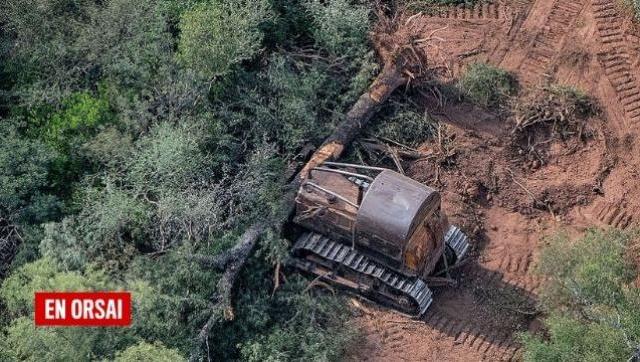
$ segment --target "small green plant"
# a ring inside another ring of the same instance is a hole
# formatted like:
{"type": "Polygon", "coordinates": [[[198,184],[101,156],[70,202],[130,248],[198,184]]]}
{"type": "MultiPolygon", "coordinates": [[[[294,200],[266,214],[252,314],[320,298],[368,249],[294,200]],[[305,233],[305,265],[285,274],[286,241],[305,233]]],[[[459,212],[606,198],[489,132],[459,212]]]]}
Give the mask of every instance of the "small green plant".
{"type": "Polygon", "coordinates": [[[491,65],[484,63],[475,63],[468,68],[459,81],[458,85],[463,95],[476,104],[486,107],[495,107],[503,105],[507,98],[516,94],[518,88],[516,79],[508,72],[491,65]]]}

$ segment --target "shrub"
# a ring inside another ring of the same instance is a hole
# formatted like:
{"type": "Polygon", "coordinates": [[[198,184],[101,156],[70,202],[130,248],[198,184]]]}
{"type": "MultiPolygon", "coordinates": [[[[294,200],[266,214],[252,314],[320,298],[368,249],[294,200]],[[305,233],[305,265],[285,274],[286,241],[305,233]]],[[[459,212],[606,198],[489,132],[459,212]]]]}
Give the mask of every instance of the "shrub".
{"type": "Polygon", "coordinates": [[[263,35],[258,26],[271,16],[269,2],[265,0],[256,1],[238,0],[223,0],[214,2],[204,2],[197,5],[192,9],[182,14],[180,25],[179,57],[183,64],[201,73],[204,77],[211,78],[221,76],[227,73],[236,65],[241,62],[252,58],[259,52],[263,35]]]}
{"type": "Polygon", "coordinates": [[[296,152],[304,143],[311,141],[319,141],[333,123],[337,114],[326,114],[324,109],[330,109],[336,106],[335,91],[336,84],[322,70],[321,66],[310,66],[297,62],[290,56],[277,54],[272,56],[266,69],[255,75],[259,81],[255,84],[253,79],[244,79],[238,88],[221,100],[218,110],[221,119],[226,120],[225,127],[230,127],[227,132],[236,135],[242,144],[259,144],[263,142],[276,143],[284,154],[296,152]]]}
{"type": "Polygon", "coordinates": [[[640,319],[637,315],[637,311],[640,306],[640,291],[633,283],[637,275],[637,267],[627,257],[629,250],[629,243],[638,234],[613,231],[606,232],[592,230],[576,242],[570,242],[567,237],[561,235],[551,240],[550,245],[543,250],[538,269],[546,281],[543,285],[541,296],[542,307],[551,315],[545,321],[548,331],[548,340],[539,336],[525,335],[523,339],[525,347],[525,359],[531,361],[584,360],[598,361],[603,360],[626,360],[639,350],[640,344],[640,319]]]}
{"type": "Polygon", "coordinates": [[[0,289],[0,296],[6,305],[9,314],[13,319],[5,331],[0,347],[10,360],[65,360],[69,359],[86,361],[102,356],[111,356],[113,351],[124,347],[135,340],[131,330],[95,328],[89,329],[67,328],[38,328],[33,325],[33,292],[45,290],[76,291],[89,290],[113,290],[115,286],[104,273],[97,271],[80,272],[63,270],[53,259],[43,258],[33,263],[27,264],[19,268],[5,280],[0,289]]]}
{"type": "Polygon", "coordinates": [[[133,362],[146,361],[169,362],[187,361],[177,350],[167,348],[160,343],[151,344],[146,342],[140,342],[139,344],[129,347],[116,355],[115,362],[133,362]]]}
{"type": "Polygon", "coordinates": [[[476,63],[469,66],[459,81],[458,85],[462,93],[473,102],[484,107],[499,107],[511,96],[517,92],[517,83],[514,77],[506,71],[485,63],[476,63]]]}
{"type": "Polygon", "coordinates": [[[62,102],[62,110],[53,114],[40,129],[42,139],[61,152],[68,153],[70,148],[87,140],[90,135],[95,131],[97,127],[104,124],[112,119],[108,102],[103,98],[99,98],[93,97],[89,92],[79,92],[73,94],[62,102]]]}
{"type": "Polygon", "coordinates": [[[0,126],[0,213],[0,217],[11,218],[20,221],[30,220],[35,223],[46,221],[56,217],[60,210],[61,204],[58,198],[47,193],[50,180],[50,169],[56,158],[56,152],[41,141],[22,138],[13,127],[5,124],[0,126]]]}
{"type": "Polygon", "coordinates": [[[427,113],[420,112],[416,107],[402,103],[392,101],[385,111],[381,112],[376,118],[373,128],[369,133],[376,137],[381,137],[404,144],[411,147],[416,147],[433,136],[437,131],[437,122],[431,119],[427,113]]]}
{"type": "Polygon", "coordinates": [[[312,33],[315,40],[320,47],[325,49],[335,56],[356,55],[363,52],[366,41],[366,37],[369,25],[369,16],[370,10],[368,6],[364,5],[352,5],[351,1],[347,0],[332,0],[328,1],[312,0],[305,0],[304,5],[307,10],[310,14],[312,21],[312,33]]]}
{"type": "Polygon", "coordinates": [[[529,336],[524,338],[525,351],[524,356],[525,361],[622,361],[628,359],[630,351],[625,341],[624,332],[613,325],[591,322],[583,322],[577,319],[568,317],[550,316],[545,321],[550,337],[548,341],[529,336]]]}

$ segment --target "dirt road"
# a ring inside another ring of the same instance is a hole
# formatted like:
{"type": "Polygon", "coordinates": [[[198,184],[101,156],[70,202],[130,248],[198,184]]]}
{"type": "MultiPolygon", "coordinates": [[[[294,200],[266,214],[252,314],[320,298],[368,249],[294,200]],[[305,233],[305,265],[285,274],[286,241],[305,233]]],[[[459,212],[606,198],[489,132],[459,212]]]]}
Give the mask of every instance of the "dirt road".
{"type": "MultiPolygon", "coordinates": [[[[535,311],[536,292],[540,282],[531,272],[545,237],[559,230],[576,234],[593,225],[626,228],[640,220],[640,154],[637,141],[640,125],[640,39],[630,20],[629,12],[619,8],[615,0],[547,0],[529,1],[519,0],[506,3],[484,4],[469,8],[445,8],[437,14],[424,19],[427,23],[425,33],[443,40],[432,49],[448,70],[450,78],[455,79],[467,64],[480,61],[492,63],[513,72],[524,85],[534,86],[546,81],[576,86],[596,99],[604,112],[589,122],[592,135],[588,140],[573,144],[554,142],[542,148],[543,161],[535,162],[527,158],[525,145],[510,143],[510,127],[499,117],[468,105],[443,105],[432,99],[424,98],[425,108],[446,126],[443,130],[455,151],[455,162],[449,167],[437,167],[430,161],[415,161],[408,170],[409,176],[440,189],[450,218],[474,237],[474,254],[470,262],[452,275],[460,282],[457,287],[437,291],[434,305],[422,321],[414,321],[369,305],[364,307],[354,322],[364,331],[365,339],[350,358],[355,360],[394,361],[436,360],[441,361],[508,360],[519,358],[518,333],[539,328],[540,322],[535,311]]],[[[432,142],[421,146],[428,150],[440,146],[432,142]]]]}

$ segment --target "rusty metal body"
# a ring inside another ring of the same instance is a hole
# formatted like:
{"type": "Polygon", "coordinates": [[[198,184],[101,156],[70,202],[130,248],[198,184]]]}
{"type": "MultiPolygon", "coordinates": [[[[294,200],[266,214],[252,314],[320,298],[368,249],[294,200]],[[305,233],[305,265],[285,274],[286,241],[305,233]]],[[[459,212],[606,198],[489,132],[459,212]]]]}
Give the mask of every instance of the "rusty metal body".
{"type": "Polygon", "coordinates": [[[298,259],[297,266],[315,274],[327,276],[336,283],[370,299],[383,302],[412,315],[421,315],[431,302],[431,292],[424,281],[441,265],[447,266],[463,256],[467,249],[466,238],[456,241],[457,248],[446,254],[447,236],[455,233],[458,240],[464,235],[455,230],[452,234],[446,217],[440,207],[440,195],[432,188],[390,170],[374,168],[368,171],[380,172],[374,177],[358,173],[358,169],[346,168],[317,167],[310,172],[309,177],[299,190],[296,199],[296,214],[293,222],[312,232],[299,237],[294,249],[294,256],[298,259]]]}

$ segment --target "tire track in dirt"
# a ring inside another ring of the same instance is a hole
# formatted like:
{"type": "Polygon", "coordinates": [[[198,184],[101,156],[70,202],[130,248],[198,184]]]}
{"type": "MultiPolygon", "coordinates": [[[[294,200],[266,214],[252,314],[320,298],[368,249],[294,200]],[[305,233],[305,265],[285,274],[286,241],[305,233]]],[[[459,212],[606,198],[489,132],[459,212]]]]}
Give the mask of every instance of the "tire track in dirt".
{"type": "Polygon", "coordinates": [[[620,202],[616,203],[601,201],[596,203],[593,209],[593,215],[595,219],[604,224],[612,227],[624,230],[629,229],[637,224],[640,219],[640,209],[636,208],[628,208],[620,204],[620,202]]]}
{"type": "Polygon", "coordinates": [[[530,47],[524,60],[520,66],[519,72],[534,75],[538,77],[545,75],[548,71],[550,66],[560,50],[564,45],[564,39],[574,24],[576,18],[582,11],[586,1],[578,1],[572,2],[560,0],[556,0],[545,22],[545,26],[535,37],[530,47]]]}
{"type": "Polygon", "coordinates": [[[480,354],[486,359],[497,360],[511,360],[517,353],[520,347],[511,334],[507,332],[502,332],[498,331],[489,333],[480,326],[473,325],[464,320],[458,320],[440,313],[432,313],[427,319],[427,323],[433,326],[443,338],[451,338],[454,345],[463,345],[480,354]]]}
{"type": "MultiPolygon", "coordinates": [[[[477,217],[483,223],[476,246],[477,258],[451,275],[460,283],[455,287],[437,290],[433,304],[422,321],[396,320],[393,324],[385,320],[389,314],[378,310],[362,320],[365,329],[374,335],[359,356],[371,360],[491,360],[521,360],[521,349],[517,332],[537,329],[535,302],[542,280],[533,274],[541,235],[564,222],[560,215],[534,215],[522,212],[512,201],[518,197],[505,180],[512,180],[506,175],[500,175],[501,187],[491,188],[495,173],[484,178],[485,169],[476,165],[481,162],[469,155],[483,154],[485,158],[512,160],[510,155],[501,153],[499,132],[488,126],[492,117],[468,116],[469,109],[447,109],[442,111],[451,124],[465,126],[457,132],[458,157],[456,167],[460,172],[449,170],[450,175],[439,174],[447,194],[447,210],[465,210],[460,204],[470,198],[477,208],[484,212],[477,217]],[[491,191],[492,202],[482,192],[477,199],[458,191],[466,189],[460,179],[479,180],[491,191]]],[[[633,104],[636,85],[630,88],[626,76],[631,76],[634,62],[620,43],[621,38],[596,16],[596,21],[583,12],[596,4],[608,4],[614,1],[596,0],[561,1],[557,0],[540,0],[442,8],[432,14],[426,35],[437,29],[445,29],[437,34],[448,40],[446,49],[462,65],[475,61],[486,61],[502,65],[525,79],[538,81],[548,72],[554,73],[563,60],[557,56],[572,46],[567,40],[594,25],[598,28],[598,36],[607,41],[603,52],[591,51],[590,55],[606,65],[608,79],[623,80],[616,89],[618,95],[633,104]],[[579,17],[584,18],[585,24],[576,25],[579,17]]],[[[639,210],[603,202],[590,205],[594,219],[614,227],[625,228],[640,220],[639,210]]],[[[575,155],[560,153],[574,160],[550,164],[543,174],[559,188],[574,185],[573,177],[566,177],[567,162],[575,163],[601,153],[575,155]]],[[[535,192],[545,188],[540,186],[541,179],[527,173],[519,175],[526,186],[535,192]]],[[[413,170],[423,183],[432,180],[433,172],[424,164],[413,170]]],[[[452,212],[453,222],[460,224],[469,217],[465,212],[452,212]]],[[[608,6],[600,6],[609,17],[612,13],[608,6]]],[[[474,230],[474,225],[467,225],[466,231],[474,230]]],[[[595,67],[598,75],[603,73],[595,67]]]]}
{"type": "Polygon", "coordinates": [[[623,28],[623,19],[618,12],[616,2],[612,0],[591,0],[591,6],[595,17],[597,32],[601,43],[605,50],[598,53],[597,57],[617,95],[626,116],[623,126],[627,128],[632,127],[640,121],[640,87],[636,78],[632,72],[632,61],[628,49],[628,43],[623,28]]]}
{"type": "Polygon", "coordinates": [[[477,3],[473,6],[460,5],[456,7],[442,7],[435,12],[434,17],[449,19],[474,20],[482,20],[487,19],[491,20],[503,18],[513,11],[502,3],[477,3]]]}

